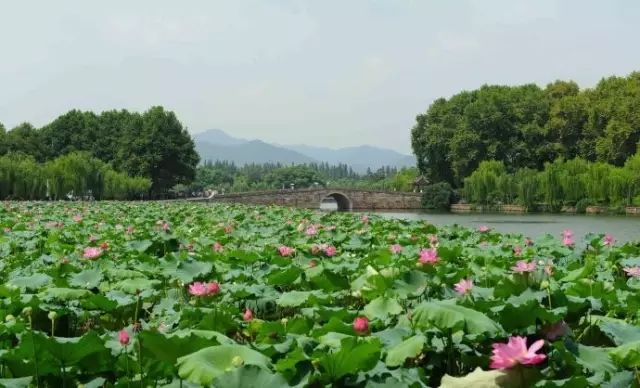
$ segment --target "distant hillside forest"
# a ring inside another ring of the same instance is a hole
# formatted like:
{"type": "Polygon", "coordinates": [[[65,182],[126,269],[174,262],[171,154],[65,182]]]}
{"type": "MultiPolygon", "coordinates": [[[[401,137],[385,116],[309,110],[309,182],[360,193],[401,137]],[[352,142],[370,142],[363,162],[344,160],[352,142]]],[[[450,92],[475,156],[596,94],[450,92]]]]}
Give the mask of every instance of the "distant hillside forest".
{"type": "Polygon", "coordinates": [[[190,135],[173,113],[157,106],[143,113],[131,112],[125,110],[97,113],[72,110],[39,129],[26,122],[8,131],[0,123],[0,198],[34,199],[61,198],[72,191],[77,197],[89,193],[96,198],[133,198],[148,197],[157,198],[166,196],[175,185],[191,183],[194,179],[199,158],[190,135]]]}
{"type": "Polygon", "coordinates": [[[359,174],[346,164],[331,165],[327,163],[294,164],[286,165],[279,163],[250,164],[239,166],[230,162],[214,162],[206,161],[203,165],[198,166],[193,184],[177,186],[174,190],[190,193],[196,193],[212,190],[230,192],[300,188],[308,188],[317,186],[347,187],[405,191],[410,191],[418,173],[417,168],[399,168],[388,166],[373,171],[369,170],[363,174],[359,174]]]}
{"type": "Polygon", "coordinates": [[[97,113],[72,110],[39,129],[25,122],[8,131],[0,123],[0,199],[63,199],[67,198],[130,199],[166,198],[181,195],[202,194],[207,191],[225,191],[229,192],[289,188],[304,188],[321,185],[399,190],[410,190],[417,175],[417,168],[383,167],[375,171],[368,170],[364,173],[357,173],[347,164],[312,163],[289,165],[279,163],[251,164],[240,167],[230,162],[206,162],[198,166],[200,158],[196,151],[193,139],[174,114],[159,107],[153,107],[144,113],[130,112],[125,110],[97,113]]]}
{"type": "Polygon", "coordinates": [[[447,182],[455,188],[461,187],[465,179],[476,170],[482,161],[493,160],[503,163],[507,173],[513,173],[524,168],[542,170],[546,162],[552,162],[557,159],[570,160],[578,157],[588,162],[601,162],[621,167],[629,157],[635,153],[640,137],[640,72],[635,72],[626,77],[611,77],[603,79],[593,88],[580,90],[577,84],[571,81],[556,81],[542,88],[534,84],[515,86],[484,86],[475,90],[461,92],[447,99],[441,98],[432,103],[426,113],[418,115],[412,131],[412,145],[421,172],[432,182],[447,182]]]}

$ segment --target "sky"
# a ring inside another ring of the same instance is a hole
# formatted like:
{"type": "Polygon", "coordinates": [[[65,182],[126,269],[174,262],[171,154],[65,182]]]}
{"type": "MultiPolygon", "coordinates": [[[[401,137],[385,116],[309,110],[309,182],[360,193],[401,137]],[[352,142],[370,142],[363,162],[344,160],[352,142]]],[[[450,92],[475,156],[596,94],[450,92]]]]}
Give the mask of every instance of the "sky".
{"type": "Polygon", "coordinates": [[[624,75],[639,69],[640,1],[634,0],[294,0],[204,0],[200,1],[128,0],[92,1],[81,0],[41,1],[4,1],[0,9],[0,120],[8,129],[26,120],[39,127],[70,109],[99,111],[117,109],[143,111],[157,104],[173,111],[192,134],[217,127],[234,136],[283,144],[308,144],[337,147],[371,144],[410,154],[410,132],[417,114],[423,113],[435,99],[488,84],[518,84],[535,82],[542,86],[557,79],[573,79],[582,87],[593,87],[603,76],[624,75]]]}

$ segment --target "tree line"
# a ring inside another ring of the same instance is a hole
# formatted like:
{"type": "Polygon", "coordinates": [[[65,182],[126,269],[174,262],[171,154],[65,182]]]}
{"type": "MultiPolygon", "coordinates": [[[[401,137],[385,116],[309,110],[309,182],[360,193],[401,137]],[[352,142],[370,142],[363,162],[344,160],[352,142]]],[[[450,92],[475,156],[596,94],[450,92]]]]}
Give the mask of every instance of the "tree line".
{"type": "Polygon", "coordinates": [[[541,171],[528,168],[522,168],[510,173],[502,161],[483,161],[475,171],[464,180],[463,197],[470,202],[483,205],[493,205],[503,203],[510,204],[519,203],[531,209],[542,203],[546,205],[549,210],[558,211],[564,206],[575,206],[578,212],[584,212],[587,206],[596,205],[615,207],[640,206],[640,151],[630,158],[620,167],[602,162],[591,162],[579,157],[568,160],[559,158],[552,162],[546,162],[541,171]]]}
{"type": "Polygon", "coordinates": [[[152,184],[150,178],[138,177],[132,177],[124,173],[116,171],[109,165],[85,152],[75,151],[40,164],[33,156],[22,153],[10,153],[0,156],[0,198],[7,199],[36,200],[50,199],[54,200],[69,198],[66,196],[83,197],[89,197],[97,199],[141,199],[147,194],[152,184]]]}
{"type": "Polygon", "coordinates": [[[44,186],[48,178],[50,189],[53,182],[61,182],[73,175],[79,181],[90,180],[82,170],[73,170],[80,166],[67,161],[79,159],[95,164],[93,171],[101,171],[105,186],[102,192],[100,188],[92,186],[94,192],[100,192],[110,197],[119,197],[124,192],[137,193],[141,187],[145,187],[147,196],[161,197],[177,184],[188,184],[193,180],[199,159],[191,136],[173,113],[157,105],[143,113],[120,110],[105,111],[99,114],[74,110],[67,112],[41,128],[37,128],[26,122],[7,131],[0,123],[0,155],[4,155],[0,171],[15,186],[22,175],[32,191],[44,186]],[[47,173],[28,175],[24,169],[26,165],[37,166],[47,173]],[[36,175],[45,181],[33,182],[36,175]],[[120,188],[131,184],[131,190],[120,188]]]}
{"type": "Polygon", "coordinates": [[[494,160],[502,164],[508,174],[530,170],[539,171],[545,169],[546,164],[559,160],[569,161],[578,158],[589,165],[600,166],[608,163],[612,168],[623,166],[628,158],[635,153],[640,139],[640,72],[635,72],[625,77],[611,77],[602,79],[594,88],[580,90],[577,84],[571,81],[556,81],[542,88],[534,84],[515,86],[486,85],[476,90],[460,92],[448,99],[440,98],[433,102],[425,113],[417,116],[412,132],[412,147],[418,161],[418,169],[432,182],[446,182],[458,189],[483,161],[494,160]]]}
{"type": "Polygon", "coordinates": [[[368,170],[365,174],[359,174],[346,164],[331,165],[327,163],[318,163],[291,165],[284,165],[280,163],[250,164],[239,166],[227,161],[207,162],[197,168],[194,181],[189,185],[182,185],[176,190],[188,192],[202,192],[208,190],[235,192],[299,188],[307,188],[318,186],[349,187],[367,189],[383,189],[403,191],[410,191],[417,174],[417,168],[407,168],[399,169],[389,166],[382,167],[375,171],[368,170]]]}

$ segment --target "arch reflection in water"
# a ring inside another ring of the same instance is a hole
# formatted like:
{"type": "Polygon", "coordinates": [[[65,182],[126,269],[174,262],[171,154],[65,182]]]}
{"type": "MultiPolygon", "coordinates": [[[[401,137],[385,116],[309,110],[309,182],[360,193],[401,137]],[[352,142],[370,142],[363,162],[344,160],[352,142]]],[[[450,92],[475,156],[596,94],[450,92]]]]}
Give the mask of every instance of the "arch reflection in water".
{"type": "Polygon", "coordinates": [[[322,199],[320,206],[320,210],[335,211],[352,211],[352,203],[350,199],[345,195],[341,193],[337,192],[329,193],[325,198],[322,199]]]}

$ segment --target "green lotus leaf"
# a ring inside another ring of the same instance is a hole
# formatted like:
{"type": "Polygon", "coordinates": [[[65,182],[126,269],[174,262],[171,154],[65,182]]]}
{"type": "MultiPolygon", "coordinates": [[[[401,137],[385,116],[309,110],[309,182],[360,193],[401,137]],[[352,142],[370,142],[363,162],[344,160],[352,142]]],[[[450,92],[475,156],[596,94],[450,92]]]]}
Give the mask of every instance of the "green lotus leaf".
{"type": "Polygon", "coordinates": [[[25,276],[15,277],[11,278],[8,283],[13,286],[23,289],[33,290],[37,290],[44,286],[48,285],[52,282],[52,278],[45,274],[40,273],[36,273],[29,276],[25,276]]]}
{"type": "Polygon", "coordinates": [[[73,286],[89,289],[97,287],[100,283],[103,277],[102,272],[96,269],[88,269],[83,271],[76,274],[72,275],[68,283],[73,286]]]}
{"type": "Polygon", "coordinates": [[[5,388],[25,388],[31,386],[32,380],[33,382],[33,377],[29,376],[28,377],[10,378],[0,378],[0,387],[5,388]]]}
{"type": "Polygon", "coordinates": [[[247,365],[254,365],[265,369],[269,368],[271,364],[269,359],[260,353],[253,350],[246,346],[240,345],[220,345],[205,348],[177,359],[178,372],[181,377],[188,380],[193,383],[205,385],[211,384],[215,378],[242,366],[247,365]]]}
{"type": "Polygon", "coordinates": [[[131,279],[126,279],[113,284],[112,287],[116,290],[121,290],[129,294],[137,294],[140,292],[151,290],[153,289],[155,285],[160,284],[160,281],[155,279],[137,278],[129,278],[131,279]]]}
{"type": "Polygon", "coordinates": [[[390,316],[401,314],[403,310],[401,305],[394,299],[389,298],[385,297],[378,297],[366,305],[363,310],[365,316],[371,319],[377,319],[384,320],[390,316]]]}
{"type": "Polygon", "coordinates": [[[62,301],[68,301],[81,299],[92,295],[92,293],[85,289],[77,289],[54,287],[49,287],[37,295],[42,299],[47,300],[52,299],[62,301]]]}
{"type": "Polygon", "coordinates": [[[391,367],[401,366],[409,358],[414,358],[420,354],[426,342],[426,337],[420,334],[419,334],[405,340],[401,343],[389,349],[385,361],[386,364],[391,367]]]}
{"type": "Polygon", "coordinates": [[[286,307],[297,307],[303,305],[308,299],[312,293],[307,291],[291,291],[282,294],[277,300],[276,302],[279,306],[286,307]]]}
{"type": "Polygon", "coordinates": [[[434,301],[430,302],[423,302],[414,309],[412,320],[418,327],[425,328],[435,327],[444,330],[452,330],[450,331],[462,330],[470,334],[480,334],[499,335],[503,333],[502,327],[497,323],[481,312],[455,304],[455,301],[434,301]]]}
{"type": "Polygon", "coordinates": [[[263,388],[267,387],[272,388],[278,388],[291,387],[289,385],[282,375],[272,373],[262,368],[249,365],[247,366],[241,367],[225,373],[217,377],[213,382],[213,387],[236,388],[263,388]]]}

